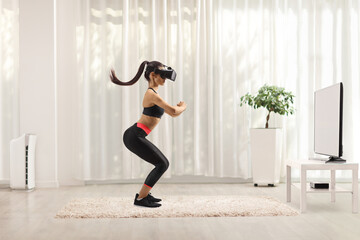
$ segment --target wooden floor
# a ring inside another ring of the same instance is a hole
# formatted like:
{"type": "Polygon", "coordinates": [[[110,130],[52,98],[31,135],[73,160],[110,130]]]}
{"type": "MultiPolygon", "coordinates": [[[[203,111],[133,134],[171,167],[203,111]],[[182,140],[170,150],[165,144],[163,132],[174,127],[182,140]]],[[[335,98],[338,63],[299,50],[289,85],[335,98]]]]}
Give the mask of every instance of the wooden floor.
{"type": "MultiPolygon", "coordinates": [[[[351,197],[350,193],[338,194],[335,204],[330,202],[330,195],[322,193],[308,194],[308,212],[298,216],[292,217],[238,217],[216,218],[169,218],[127,219],[54,219],[55,214],[73,197],[93,197],[134,196],[140,186],[139,184],[110,184],[108,185],[92,185],[81,187],[63,187],[56,189],[37,189],[32,192],[19,192],[8,189],[0,189],[0,239],[35,239],[39,240],[72,239],[150,239],[187,239],[267,239],[285,240],[300,239],[337,239],[341,240],[360,239],[360,214],[351,214],[351,197]]],[[[251,184],[162,184],[158,183],[152,191],[154,196],[175,195],[257,195],[274,197],[286,203],[286,192],[285,183],[272,188],[266,187],[255,187],[251,184]]],[[[288,205],[298,209],[299,205],[299,190],[293,190],[292,196],[293,202],[288,205]]],[[[351,187],[347,184],[341,184],[345,187],[351,187]]]]}

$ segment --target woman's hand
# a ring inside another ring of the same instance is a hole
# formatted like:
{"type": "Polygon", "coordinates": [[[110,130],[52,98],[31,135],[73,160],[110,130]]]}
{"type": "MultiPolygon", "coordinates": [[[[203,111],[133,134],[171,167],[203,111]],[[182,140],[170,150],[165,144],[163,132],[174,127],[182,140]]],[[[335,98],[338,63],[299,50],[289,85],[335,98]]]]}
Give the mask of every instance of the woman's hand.
{"type": "Polygon", "coordinates": [[[185,102],[181,101],[176,105],[179,107],[183,108],[184,111],[187,107],[187,104],[185,102]]]}
{"type": "Polygon", "coordinates": [[[186,103],[182,101],[181,101],[176,105],[180,107],[184,105],[184,103],[186,107],[186,103]]]}

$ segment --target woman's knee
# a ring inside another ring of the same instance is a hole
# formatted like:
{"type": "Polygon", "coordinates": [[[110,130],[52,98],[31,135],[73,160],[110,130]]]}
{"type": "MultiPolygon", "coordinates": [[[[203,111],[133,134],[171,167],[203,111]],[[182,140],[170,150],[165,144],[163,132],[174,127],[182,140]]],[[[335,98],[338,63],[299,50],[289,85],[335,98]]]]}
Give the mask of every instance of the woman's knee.
{"type": "Polygon", "coordinates": [[[166,167],[165,172],[169,167],[169,162],[166,158],[165,161],[165,169],[166,167]]]}
{"type": "Polygon", "coordinates": [[[164,160],[163,158],[161,162],[157,164],[157,166],[161,172],[164,172],[168,169],[169,165],[169,161],[165,158],[164,160]]]}

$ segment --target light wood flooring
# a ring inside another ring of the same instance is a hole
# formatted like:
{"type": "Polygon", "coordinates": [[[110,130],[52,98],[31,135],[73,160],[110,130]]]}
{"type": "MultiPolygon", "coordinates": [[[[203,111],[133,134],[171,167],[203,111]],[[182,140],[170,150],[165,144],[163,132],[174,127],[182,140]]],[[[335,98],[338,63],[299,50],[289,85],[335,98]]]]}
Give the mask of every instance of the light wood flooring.
{"type": "MultiPolygon", "coordinates": [[[[149,240],[204,239],[208,240],[217,239],[272,239],[276,240],[309,239],[315,240],[328,239],[336,239],[343,240],[360,239],[360,214],[351,214],[351,197],[350,193],[337,194],[336,203],[331,203],[329,194],[320,193],[308,194],[307,198],[308,206],[307,212],[298,216],[290,217],[262,217],[184,218],[92,219],[54,219],[55,214],[72,198],[79,197],[93,197],[134,196],[142,184],[110,184],[106,185],[90,185],[78,187],[62,187],[55,189],[37,189],[32,192],[20,192],[7,189],[0,189],[0,240],[17,239],[51,240],[62,239],[66,240],[79,239],[140,239],[149,240]]],[[[160,197],[166,195],[252,195],[273,196],[286,204],[286,184],[280,184],[275,187],[253,187],[251,183],[233,184],[165,184],[158,183],[152,191],[153,195],[160,197]]],[[[299,207],[299,190],[293,188],[291,206],[298,210],[299,207]]],[[[351,188],[349,184],[341,184],[345,187],[351,188]]]]}

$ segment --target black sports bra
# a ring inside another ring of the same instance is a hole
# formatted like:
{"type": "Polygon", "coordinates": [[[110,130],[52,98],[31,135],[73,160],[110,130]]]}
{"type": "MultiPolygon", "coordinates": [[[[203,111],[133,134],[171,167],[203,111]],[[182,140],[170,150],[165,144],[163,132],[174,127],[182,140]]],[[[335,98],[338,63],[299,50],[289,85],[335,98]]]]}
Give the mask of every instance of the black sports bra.
{"type": "MultiPolygon", "coordinates": [[[[159,105],[155,105],[151,107],[145,107],[143,111],[143,114],[149,116],[160,118],[161,118],[161,117],[164,113],[164,109],[158,106],[159,105]]],[[[156,93],[157,93],[153,88],[149,88],[147,89],[151,89],[156,93]]]]}

